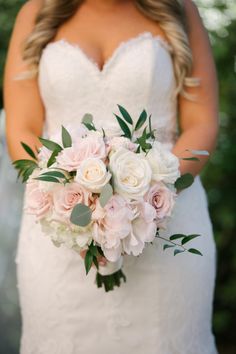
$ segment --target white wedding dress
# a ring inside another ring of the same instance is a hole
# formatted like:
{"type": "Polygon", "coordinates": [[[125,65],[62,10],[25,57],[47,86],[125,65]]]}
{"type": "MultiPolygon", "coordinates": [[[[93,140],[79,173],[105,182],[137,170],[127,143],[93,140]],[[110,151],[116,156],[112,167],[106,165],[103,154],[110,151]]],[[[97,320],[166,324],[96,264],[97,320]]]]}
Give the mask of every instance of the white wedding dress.
{"type": "MultiPolygon", "coordinates": [[[[40,227],[29,214],[23,213],[16,259],[20,300],[23,323],[20,354],[213,354],[217,353],[211,329],[212,305],[215,277],[215,263],[216,255],[211,223],[209,217],[206,196],[199,177],[196,177],[193,185],[188,189],[181,192],[167,230],[161,234],[167,236],[174,233],[198,233],[203,236],[191,241],[190,246],[198,248],[203,253],[202,257],[187,253],[174,257],[172,250],[162,251],[163,243],[159,240],[155,240],[153,245],[148,245],[140,257],[125,256],[123,268],[128,281],[120,287],[109,293],[95,286],[95,268],[86,276],[82,258],[75,252],[64,247],[56,248],[48,237],[42,234],[40,227]]],[[[118,127],[113,113],[119,113],[117,104],[124,106],[135,120],[144,107],[152,116],[153,124],[157,131],[157,137],[171,148],[176,138],[176,127],[177,103],[173,96],[176,85],[171,54],[171,46],[163,39],[148,32],[144,32],[130,40],[121,43],[101,70],[93,59],[89,58],[78,45],[74,45],[63,39],[48,44],[43,51],[39,68],[39,87],[45,107],[45,134],[52,134],[64,124],[70,123],[77,124],[86,112],[92,113],[97,126],[116,131],[118,127]]]]}

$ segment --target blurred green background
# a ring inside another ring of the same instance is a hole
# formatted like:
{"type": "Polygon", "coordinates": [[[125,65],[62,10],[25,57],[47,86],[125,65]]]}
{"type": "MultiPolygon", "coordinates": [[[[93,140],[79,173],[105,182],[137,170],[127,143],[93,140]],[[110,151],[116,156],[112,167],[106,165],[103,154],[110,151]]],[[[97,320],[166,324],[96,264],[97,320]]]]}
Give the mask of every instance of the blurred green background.
{"type": "MultiPolygon", "coordinates": [[[[214,309],[214,331],[219,349],[221,354],[236,354],[235,332],[236,328],[236,226],[236,186],[235,182],[236,176],[236,34],[236,0],[225,1],[219,0],[199,0],[196,1],[205,24],[209,32],[217,68],[220,87],[220,121],[221,127],[217,150],[205,169],[202,175],[203,182],[208,194],[210,212],[213,222],[215,236],[218,248],[218,269],[214,309]]],[[[23,191],[22,186],[15,183],[15,172],[11,171],[10,163],[4,159],[5,143],[3,131],[3,119],[0,118],[0,186],[2,186],[0,190],[1,204],[5,206],[0,209],[0,339],[0,354],[14,354],[18,353],[20,329],[20,320],[16,282],[14,261],[21,206],[20,202],[23,191]],[[8,183],[8,190],[3,186],[6,179],[8,183]],[[9,218],[9,209],[13,218],[9,218]]],[[[0,0],[0,110],[2,106],[2,79],[7,46],[16,14],[20,6],[26,1],[20,0],[0,0]]]]}

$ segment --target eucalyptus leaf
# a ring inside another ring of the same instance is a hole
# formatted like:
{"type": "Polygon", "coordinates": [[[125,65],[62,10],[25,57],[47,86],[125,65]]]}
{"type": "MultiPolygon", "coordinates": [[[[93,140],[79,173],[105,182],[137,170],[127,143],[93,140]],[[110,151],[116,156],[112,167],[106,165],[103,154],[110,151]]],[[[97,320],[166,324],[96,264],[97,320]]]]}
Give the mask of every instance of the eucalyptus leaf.
{"type": "Polygon", "coordinates": [[[32,149],[26,144],[23,142],[21,142],[21,144],[24,149],[28,154],[30,156],[34,159],[36,160],[36,156],[32,149]]]}
{"type": "Polygon", "coordinates": [[[87,206],[81,203],[79,204],[77,204],[73,209],[70,217],[70,221],[74,224],[82,227],[86,226],[91,222],[92,210],[87,206]]]}
{"type": "Polygon", "coordinates": [[[189,235],[183,238],[181,244],[182,242],[182,246],[183,245],[192,240],[200,236],[199,234],[192,234],[194,235],[189,235]]]}
{"type": "Polygon", "coordinates": [[[126,121],[127,122],[132,125],[133,123],[133,121],[130,115],[125,108],[118,104],[118,109],[119,107],[120,113],[121,113],[123,117],[126,121]]]}
{"type": "Polygon", "coordinates": [[[72,139],[70,134],[64,126],[62,126],[62,139],[63,147],[66,148],[71,147],[72,145],[72,139]]]}
{"type": "Polygon", "coordinates": [[[118,115],[115,114],[116,117],[119,124],[121,128],[124,133],[125,137],[129,138],[130,140],[131,138],[131,132],[128,126],[125,122],[125,121],[121,119],[118,115]]]}
{"type": "Polygon", "coordinates": [[[92,124],[93,120],[93,115],[89,113],[87,113],[83,116],[82,121],[82,123],[87,124],[92,124]]]}
{"type": "Polygon", "coordinates": [[[62,147],[58,144],[50,140],[49,140],[39,137],[40,142],[47,148],[52,151],[58,151],[58,152],[62,150],[62,147]]]}
{"type": "Polygon", "coordinates": [[[191,249],[188,249],[188,252],[198,255],[201,255],[202,257],[202,253],[198,250],[193,248],[189,248],[191,249]]]}
{"type": "Polygon", "coordinates": [[[178,190],[184,189],[189,187],[190,186],[191,186],[194,181],[194,177],[189,173],[187,173],[183,175],[178,178],[175,183],[175,188],[178,190]]]}
{"type": "Polygon", "coordinates": [[[99,198],[100,205],[104,208],[104,207],[112,196],[113,195],[113,191],[112,187],[109,183],[107,184],[102,188],[99,198]]]}
{"type": "Polygon", "coordinates": [[[138,119],[135,126],[135,131],[141,128],[145,122],[147,118],[147,112],[144,110],[143,110],[138,119]]]}

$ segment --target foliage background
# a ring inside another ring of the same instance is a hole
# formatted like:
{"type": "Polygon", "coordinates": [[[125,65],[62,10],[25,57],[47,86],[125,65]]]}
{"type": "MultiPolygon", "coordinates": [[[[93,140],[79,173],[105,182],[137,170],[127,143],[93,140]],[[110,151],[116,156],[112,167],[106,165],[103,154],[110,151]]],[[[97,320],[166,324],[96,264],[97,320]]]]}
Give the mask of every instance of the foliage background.
{"type": "MultiPolygon", "coordinates": [[[[206,26],[209,32],[217,68],[220,87],[220,123],[221,127],[217,150],[203,173],[202,178],[208,194],[210,213],[213,221],[215,237],[218,248],[218,271],[214,309],[214,331],[216,335],[217,343],[221,354],[231,354],[236,353],[235,333],[236,323],[236,283],[235,279],[236,269],[236,205],[235,201],[236,193],[236,186],[235,182],[236,174],[236,92],[236,5],[235,0],[224,1],[220,0],[196,0],[206,26]]],[[[3,152],[5,143],[4,138],[0,133],[0,186],[2,177],[10,179],[12,184],[11,197],[4,195],[4,189],[0,190],[1,204],[3,199],[10,201],[9,208],[13,215],[11,226],[6,221],[6,203],[4,203],[4,210],[0,208],[0,328],[5,329],[0,332],[0,354],[14,354],[18,353],[20,329],[20,319],[16,284],[14,259],[20,215],[21,204],[14,202],[13,195],[22,196],[21,186],[16,186],[14,171],[9,177],[3,172],[10,169],[10,163],[3,163],[1,157],[1,147],[3,152]],[[7,230],[11,227],[13,237],[9,238],[7,230]]],[[[2,106],[2,82],[5,58],[10,35],[16,14],[25,1],[21,0],[0,0],[0,110],[2,106]]],[[[3,123],[0,119],[0,130],[3,123]]]]}

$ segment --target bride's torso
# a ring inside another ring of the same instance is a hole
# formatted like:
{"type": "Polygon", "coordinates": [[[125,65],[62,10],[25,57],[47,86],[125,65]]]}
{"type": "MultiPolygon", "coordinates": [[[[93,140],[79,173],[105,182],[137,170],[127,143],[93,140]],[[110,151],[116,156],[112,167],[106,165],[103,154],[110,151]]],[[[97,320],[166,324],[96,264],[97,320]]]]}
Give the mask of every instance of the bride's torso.
{"type": "Polygon", "coordinates": [[[88,56],[79,45],[74,44],[63,38],[50,43],[43,50],[39,65],[39,86],[41,95],[45,108],[45,126],[46,134],[51,135],[63,124],[77,124],[85,113],[93,114],[95,124],[104,128],[108,127],[115,132],[120,130],[113,113],[118,113],[117,103],[124,106],[130,113],[135,122],[142,110],[146,109],[148,114],[152,115],[153,127],[157,129],[156,134],[157,138],[164,142],[173,142],[176,135],[177,100],[174,94],[176,86],[172,57],[172,49],[170,45],[161,35],[154,35],[149,31],[144,31],[128,40],[121,42],[101,69],[94,59],[88,56]]]}

